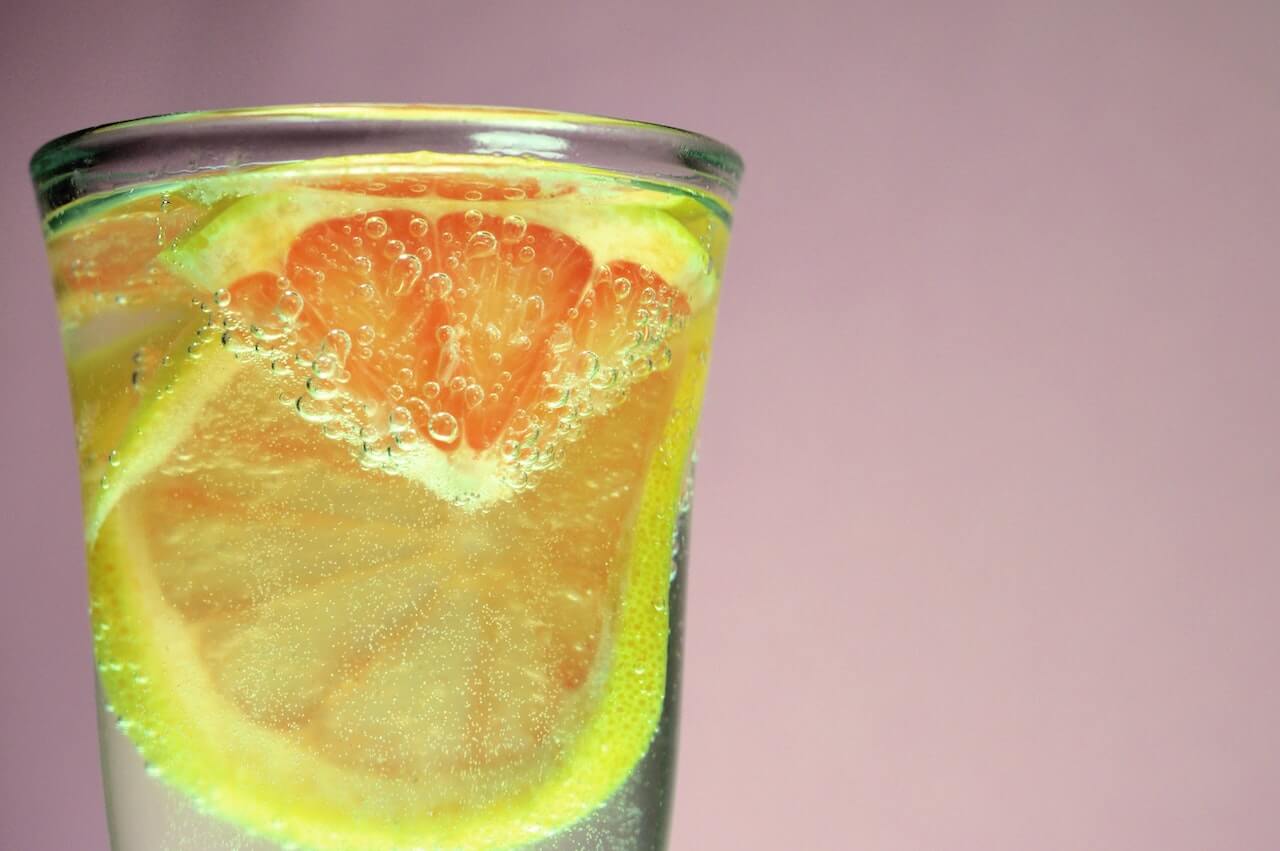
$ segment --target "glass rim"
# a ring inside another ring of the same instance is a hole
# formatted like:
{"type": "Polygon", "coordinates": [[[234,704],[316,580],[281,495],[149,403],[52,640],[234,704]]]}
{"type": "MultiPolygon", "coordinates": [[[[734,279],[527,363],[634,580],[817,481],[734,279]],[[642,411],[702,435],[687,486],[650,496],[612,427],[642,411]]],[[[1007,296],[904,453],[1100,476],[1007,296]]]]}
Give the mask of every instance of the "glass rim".
{"type": "Polygon", "coordinates": [[[346,155],[430,152],[451,154],[503,156],[594,168],[685,185],[716,195],[728,208],[734,199],[743,170],[742,158],[732,147],[709,136],[662,124],[582,113],[503,106],[389,103],[317,103],[173,112],[112,122],[67,133],[42,144],[30,158],[29,171],[45,214],[85,195],[142,183],[232,169],[346,155]]]}

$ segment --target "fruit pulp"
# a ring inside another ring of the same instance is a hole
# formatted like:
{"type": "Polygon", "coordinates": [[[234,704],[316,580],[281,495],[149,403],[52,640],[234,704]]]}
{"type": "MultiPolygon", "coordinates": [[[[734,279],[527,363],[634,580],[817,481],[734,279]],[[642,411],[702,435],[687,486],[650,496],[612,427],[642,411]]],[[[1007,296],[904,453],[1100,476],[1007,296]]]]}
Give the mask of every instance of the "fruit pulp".
{"type": "Polygon", "coordinates": [[[714,318],[728,215],[710,196],[597,171],[486,158],[419,156],[338,159],[231,172],[84,199],[51,215],[46,230],[69,367],[82,474],[90,592],[113,834],[128,848],[660,848],[673,739],[679,536],[688,506],[688,468],[714,318]]]}

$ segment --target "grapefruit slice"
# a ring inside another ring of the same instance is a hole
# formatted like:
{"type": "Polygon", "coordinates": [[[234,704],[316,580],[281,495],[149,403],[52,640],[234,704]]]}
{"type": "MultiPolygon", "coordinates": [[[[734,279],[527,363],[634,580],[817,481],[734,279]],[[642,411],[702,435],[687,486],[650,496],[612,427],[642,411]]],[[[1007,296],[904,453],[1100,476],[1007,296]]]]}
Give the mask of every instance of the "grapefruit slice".
{"type": "MultiPolygon", "coordinates": [[[[507,199],[405,198],[300,187],[232,202],[163,255],[162,263],[206,301],[177,335],[143,402],[127,409],[105,488],[87,490],[91,601],[104,693],[153,771],[247,831],[314,849],[509,848],[545,837],[589,814],[616,791],[649,746],[662,707],[665,679],[670,548],[700,396],[711,323],[705,253],[680,225],[658,210],[507,199]]],[[[110,383],[96,362],[85,360],[80,374],[87,383],[110,383]]]]}

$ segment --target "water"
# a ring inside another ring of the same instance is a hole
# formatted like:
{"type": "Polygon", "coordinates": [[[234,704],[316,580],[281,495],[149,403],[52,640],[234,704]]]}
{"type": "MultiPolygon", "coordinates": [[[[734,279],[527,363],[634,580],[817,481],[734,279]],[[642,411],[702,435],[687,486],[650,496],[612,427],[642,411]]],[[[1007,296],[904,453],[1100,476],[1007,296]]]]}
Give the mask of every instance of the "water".
{"type": "Polygon", "coordinates": [[[551,168],[497,173],[421,158],[351,172],[326,164],[132,191],[53,214],[49,237],[80,447],[108,814],[115,851],[194,848],[209,851],[476,849],[662,849],[674,767],[690,456],[713,324],[725,223],[714,203],[672,188],[551,168]]]}

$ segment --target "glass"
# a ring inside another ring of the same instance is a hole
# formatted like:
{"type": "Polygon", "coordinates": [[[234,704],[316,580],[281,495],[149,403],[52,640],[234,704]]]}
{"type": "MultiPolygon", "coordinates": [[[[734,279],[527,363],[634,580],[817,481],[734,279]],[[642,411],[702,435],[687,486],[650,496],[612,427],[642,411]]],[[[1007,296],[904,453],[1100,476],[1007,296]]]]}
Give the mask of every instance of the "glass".
{"type": "Polygon", "coordinates": [[[315,849],[660,849],[665,847],[674,759],[692,450],[740,161],[731,149],[694,133],[622,120],[515,109],[352,105],[251,109],[163,116],[86,130],[46,144],[31,161],[57,297],[78,438],[107,813],[114,851],[315,849]]]}

